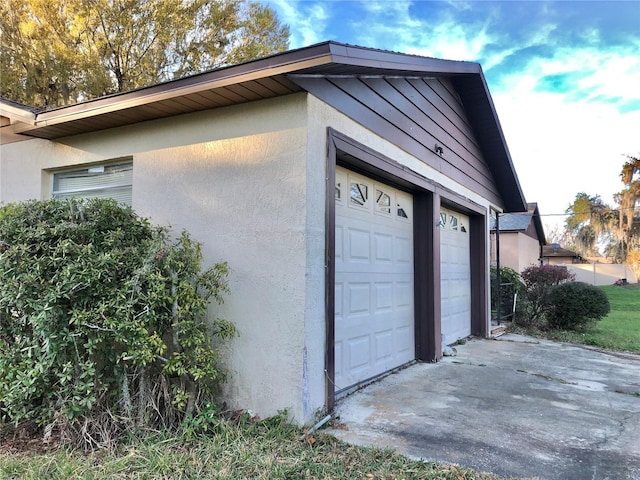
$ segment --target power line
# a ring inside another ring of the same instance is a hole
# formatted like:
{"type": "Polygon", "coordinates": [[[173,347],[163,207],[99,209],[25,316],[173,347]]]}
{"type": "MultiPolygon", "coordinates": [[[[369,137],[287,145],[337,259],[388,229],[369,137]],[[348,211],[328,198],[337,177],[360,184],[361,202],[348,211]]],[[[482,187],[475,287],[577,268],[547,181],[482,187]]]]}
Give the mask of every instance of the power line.
{"type": "MultiPolygon", "coordinates": [[[[586,212],[558,213],[550,213],[540,214],[542,213],[534,214],[540,217],[565,216],[578,215],[593,215],[597,213],[595,210],[586,212]]],[[[629,208],[615,209],[609,209],[608,212],[613,213],[619,213],[625,211],[636,211],[640,212],[640,207],[627,207],[629,208]]],[[[514,214],[525,214],[531,212],[503,212],[499,215],[514,214]]]]}

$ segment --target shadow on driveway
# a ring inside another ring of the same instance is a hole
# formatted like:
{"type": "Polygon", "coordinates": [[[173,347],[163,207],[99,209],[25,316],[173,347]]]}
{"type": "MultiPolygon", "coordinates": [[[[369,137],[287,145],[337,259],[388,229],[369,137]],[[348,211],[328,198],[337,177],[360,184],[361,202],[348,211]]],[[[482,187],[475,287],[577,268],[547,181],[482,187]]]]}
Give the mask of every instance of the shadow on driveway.
{"type": "Polygon", "coordinates": [[[389,376],[339,401],[336,409],[342,429],[333,429],[329,432],[350,443],[393,448],[411,457],[453,463],[504,476],[572,480],[595,479],[640,480],[640,359],[638,355],[606,353],[583,347],[515,335],[506,335],[497,340],[473,339],[461,346],[456,346],[458,356],[445,358],[437,364],[416,364],[389,376]]]}

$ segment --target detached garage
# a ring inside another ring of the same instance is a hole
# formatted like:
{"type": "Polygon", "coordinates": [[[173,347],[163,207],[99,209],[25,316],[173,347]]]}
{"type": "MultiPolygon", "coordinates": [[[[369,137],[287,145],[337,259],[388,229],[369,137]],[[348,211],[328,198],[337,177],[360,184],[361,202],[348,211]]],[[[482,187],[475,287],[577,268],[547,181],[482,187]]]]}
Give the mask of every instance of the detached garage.
{"type": "Polygon", "coordinates": [[[154,222],[188,229],[202,244],[206,264],[226,260],[231,267],[230,292],[221,310],[213,313],[235,322],[240,334],[230,348],[225,362],[231,374],[223,395],[230,405],[249,409],[264,417],[286,408],[297,422],[308,423],[333,407],[337,394],[410,362],[440,360],[443,346],[470,335],[487,336],[489,331],[489,216],[496,211],[526,211],[526,206],[482,71],[478,64],[434,59],[328,42],[130,92],[51,110],[41,110],[0,98],[0,201],[7,202],[63,196],[91,196],[98,184],[101,195],[120,199],[154,222]]]}

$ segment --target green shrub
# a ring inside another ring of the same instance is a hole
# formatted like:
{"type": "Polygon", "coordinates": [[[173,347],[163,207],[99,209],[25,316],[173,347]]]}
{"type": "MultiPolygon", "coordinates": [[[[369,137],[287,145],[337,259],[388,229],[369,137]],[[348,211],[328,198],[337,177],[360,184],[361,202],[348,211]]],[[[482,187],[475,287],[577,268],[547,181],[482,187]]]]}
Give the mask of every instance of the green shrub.
{"type": "Polygon", "coordinates": [[[532,326],[539,326],[544,319],[550,307],[549,296],[552,289],[556,286],[575,279],[575,275],[568,271],[566,267],[551,265],[545,265],[541,266],[530,266],[521,273],[521,276],[526,288],[526,314],[528,318],[528,323],[532,326]]]}
{"type": "Polygon", "coordinates": [[[550,308],[547,317],[549,327],[554,329],[569,330],[582,330],[592,322],[599,320],[607,315],[610,311],[610,306],[607,295],[599,288],[583,282],[571,282],[559,285],[552,289],[549,296],[550,308]]]}
{"type": "MultiPolygon", "coordinates": [[[[521,278],[520,274],[510,267],[501,266],[500,271],[501,283],[510,283],[514,285],[515,292],[519,295],[525,293],[525,286],[521,278]]],[[[497,287],[497,266],[490,266],[491,294],[492,305],[496,305],[498,292],[497,287]]]]}
{"type": "MultiPolygon", "coordinates": [[[[512,313],[508,308],[505,310],[506,303],[514,301],[512,295],[516,294],[516,307],[517,311],[516,316],[520,313],[525,290],[525,286],[519,274],[513,268],[500,266],[500,283],[503,285],[500,291],[502,295],[501,306],[502,310],[501,317],[512,313]],[[504,286],[504,284],[513,284],[513,289],[504,286]]],[[[497,318],[498,298],[498,288],[497,267],[492,265],[490,269],[491,291],[491,303],[492,315],[497,318]]]]}
{"type": "Polygon", "coordinates": [[[50,200],[8,205],[0,209],[0,415],[3,422],[35,424],[50,433],[55,429],[68,441],[86,441],[92,447],[111,442],[118,433],[126,429],[177,425],[212,398],[225,375],[218,365],[219,354],[213,343],[214,337],[227,338],[235,334],[234,325],[219,319],[208,322],[206,316],[210,297],[220,303],[226,290],[227,264],[221,263],[201,272],[201,247],[184,232],[175,240],[165,228],[152,226],[128,207],[119,206],[113,200],[50,200]]]}

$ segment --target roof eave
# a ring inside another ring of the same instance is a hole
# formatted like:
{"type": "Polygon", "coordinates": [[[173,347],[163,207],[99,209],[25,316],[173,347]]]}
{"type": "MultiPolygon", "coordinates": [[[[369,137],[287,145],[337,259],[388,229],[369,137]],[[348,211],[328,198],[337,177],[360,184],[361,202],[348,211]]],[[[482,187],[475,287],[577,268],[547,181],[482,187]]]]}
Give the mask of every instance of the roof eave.
{"type": "Polygon", "coordinates": [[[48,126],[147,104],[171,98],[267,77],[298,72],[325,65],[338,64],[395,70],[400,73],[409,71],[436,74],[459,74],[480,73],[480,65],[476,63],[435,59],[351,46],[333,42],[326,42],[299,49],[292,50],[268,57],[156,85],[51,110],[36,115],[33,124],[37,126],[48,126]]]}
{"type": "Polygon", "coordinates": [[[454,82],[461,93],[461,98],[473,124],[477,127],[481,125],[484,130],[477,135],[487,162],[495,165],[497,169],[492,168],[503,197],[505,212],[527,212],[527,203],[520,185],[500,122],[482,69],[480,66],[477,75],[464,75],[454,78],[454,82]],[[487,122],[487,117],[491,120],[487,122]]]}
{"type": "Polygon", "coordinates": [[[292,71],[325,64],[331,62],[331,56],[327,49],[322,48],[326,44],[319,44],[304,58],[300,60],[296,54],[299,50],[292,51],[292,57],[287,57],[283,54],[201,74],[140,89],[73,105],[41,113],[36,117],[35,126],[48,126],[148,104],[167,99],[262,78],[288,73],[292,71]],[[273,58],[283,58],[281,62],[275,63],[273,58]]]}
{"type": "Polygon", "coordinates": [[[20,105],[2,98],[0,98],[0,116],[8,118],[11,124],[18,122],[35,125],[36,117],[36,113],[29,107],[20,105]]]}

